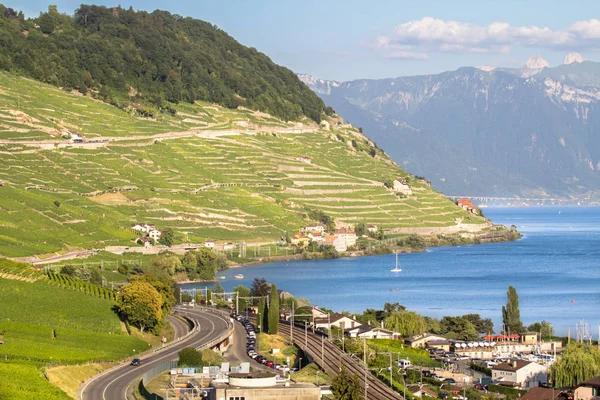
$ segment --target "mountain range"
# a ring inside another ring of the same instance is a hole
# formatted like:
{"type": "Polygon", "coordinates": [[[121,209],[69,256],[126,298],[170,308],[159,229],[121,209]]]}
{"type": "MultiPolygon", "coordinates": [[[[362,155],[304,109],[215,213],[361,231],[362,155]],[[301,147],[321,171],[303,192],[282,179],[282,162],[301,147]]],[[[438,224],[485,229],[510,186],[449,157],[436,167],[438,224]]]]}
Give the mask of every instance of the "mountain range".
{"type": "Polygon", "coordinates": [[[600,125],[600,63],[586,61],[577,52],[565,56],[565,64],[552,68],[540,57],[534,56],[521,68],[467,67],[439,74],[383,79],[362,79],[344,82],[320,80],[306,74],[298,76],[328,104],[352,124],[359,127],[397,162],[413,174],[426,176],[435,188],[449,195],[464,196],[554,198],[577,200],[596,198],[600,187],[600,136],[597,132],[600,125]]]}

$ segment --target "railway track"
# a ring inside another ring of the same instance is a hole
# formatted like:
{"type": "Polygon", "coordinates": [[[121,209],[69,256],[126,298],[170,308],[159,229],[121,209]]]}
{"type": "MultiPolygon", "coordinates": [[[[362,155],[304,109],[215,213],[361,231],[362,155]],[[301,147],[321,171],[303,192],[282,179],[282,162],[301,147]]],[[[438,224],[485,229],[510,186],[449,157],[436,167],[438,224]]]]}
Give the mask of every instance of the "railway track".
{"type": "MultiPolygon", "coordinates": [[[[404,400],[400,394],[394,391],[367,370],[362,362],[348,355],[320,336],[310,333],[305,336],[304,329],[293,326],[293,340],[294,344],[307,353],[311,355],[314,361],[328,374],[336,375],[341,369],[342,365],[346,367],[349,372],[359,377],[362,392],[365,393],[365,382],[366,384],[366,394],[365,398],[369,400],[382,400],[397,399],[404,400]]],[[[280,333],[284,335],[290,336],[290,326],[282,322],[279,327],[280,333]]]]}

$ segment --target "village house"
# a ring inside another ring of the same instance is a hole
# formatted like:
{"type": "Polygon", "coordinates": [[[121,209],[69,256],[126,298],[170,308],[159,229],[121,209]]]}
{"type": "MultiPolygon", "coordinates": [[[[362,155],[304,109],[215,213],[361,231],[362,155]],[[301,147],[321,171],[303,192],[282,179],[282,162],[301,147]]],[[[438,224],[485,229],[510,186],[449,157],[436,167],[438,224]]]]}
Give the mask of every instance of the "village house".
{"type": "Polygon", "coordinates": [[[215,247],[215,242],[212,240],[211,239],[207,239],[203,244],[203,248],[204,247],[211,249],[214,249],[215,247]]]}
{"type": "Polygon", "coordinates": [[[291,244],[300,247],[307,247],[310,241],[310,237],[303,234],[295,234],[291,239],[291,244]]]}
{"type": "Polygon", "coordinates": [[[152,230],[156,229],[155,225],[153,224],[137,223],[133,223],[135,224],[131,224],[131,228],[136,231],[147,233],[152,230]]]}
{"type": "Polygon", "coordinates": [[[377,232],[377,225],[370,224],[367,226],[367,230],[369,233],[373,233],[377,232]]]}
{"type": "Polygon", "coordinates": [[[471,202],[468,198],[457,199],[457,205],[465,210],[470,212],[474,214],[477,214],[477,209],[471,202]]]}
{"type": "Polygon", "coordinates": [[[324,225],[320,224],[313,224],[304,227],[304,232],[319,232],[323,234],[324,233],[326,228],[324,225]]]}
{"type": "Polygon", "coordinates": [[[428,341],[445,341],[446,338],[426,332],[421,334],[415,335],[405,339],[405,343],[409,345],[414,348],[424,348],[428,347],[428,341]]]}
{"type": "Polygon", "coordinates": [[[500,385],[519,388],[526,390],[539,386],[543,382],[547,382],[547,371],[546,367],[533,362],[520,360],[513,360],[501,363],[491,368],[492,374],[492,380],[499,381],[500,385]]]}
{"type": "Polygon", "coordinates": [[[327,314],[328,315],[325,311],[319,309],[317,305],[314,305],[312,309],[312,314],[313,318],[327,318],[327,314]]]}
{"type": "Polygon", "coordinates": [[[325,242],[325,237],[323,233],[322,232],[318,232],[314,231],[316,232],[309,232],[307,236],[308,236],[310,240],[317,243],[322,244],[325,242]]]}
{"type": "MultiPolygon", "coordinates": [[[[527,393],[520,397],[520,400],[568,400],[569,396],[568,393],[560,390],[541,387],[532,387],[527,393]]],[[[574,397],[575,400],[578,400],[577,397],[574,397]]]]}
{"type": "Polygon", "coordinates": [[[235,247],[234,243],[230,242],[228,242],[223,244],[223,250],[227,251],[228,250],[233,250],[235,247]]]}
{"type": "Polygon", "coordinates": [[[576,400],[588,400],[597,399],[600,395],[600,376],[596,376],[579,384],[577,388],[575,389],[573,398],[576,400]]]}
{"type": "Polygon", "coordinates": [[[339,252],[344,252],[348,249],[347,248],[346,240],[336,235],[330,234],[325,237],[325,243],[328,245],[332,246],[339,252]]]}
{"type": "Polygon", "coordinates": [[[359,326],[345,330],[347,335],[352,338],[380,339],[393,339],[398,336],[393,331],[385,329],[381,327],[372,326],[367,324],[364,324],[359,326]]]}
{"type": "Polygon", "coordinates": [[[335,235],[343,239],[345,242],[347,248],[355,246],[357,241],[357,237],[355,232],[347,229],[338,229],[340,230],[336,230],[335,235]]]}
{"type": "Polygon", "coordinates": [[[156,242],[160,239],[161,233],[162,232],[156,229],[152,229],[148,231],[147,236],[152,239],[156,242]]]}
{"type": "Polygon", "coordinates": [[[329,329],[333,326],[337,327],[343,330],[350,329],[354,328],[361,325],[361,323],[343,314],[339,314],[329,314],[323,317],[314,318],[314,328],[322,328],[329,329]]]}

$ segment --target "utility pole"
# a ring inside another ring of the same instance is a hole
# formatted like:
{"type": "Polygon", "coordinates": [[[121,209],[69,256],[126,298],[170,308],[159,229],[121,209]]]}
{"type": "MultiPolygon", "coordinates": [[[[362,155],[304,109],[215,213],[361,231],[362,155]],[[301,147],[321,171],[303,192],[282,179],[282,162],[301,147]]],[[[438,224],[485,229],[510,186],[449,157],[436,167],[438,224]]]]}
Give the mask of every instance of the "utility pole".
{"type": "Polygon", "coordinates": [[[294,311],[294,301],[292,301],[292,312],[290,318],[290,340],[292,343],[293,345],[293,332],[294,324],[293,322],[295,309],[294,311]]]}
{"type": "Polygon", "coordinates": [[[363,337],[364,348],[363,353],[364,366],[365,370],[364,377],[364,396],[365,400],[367,400],[367,358],[366,354],[367,349],[366,344],[366,337],[363,337]]]}

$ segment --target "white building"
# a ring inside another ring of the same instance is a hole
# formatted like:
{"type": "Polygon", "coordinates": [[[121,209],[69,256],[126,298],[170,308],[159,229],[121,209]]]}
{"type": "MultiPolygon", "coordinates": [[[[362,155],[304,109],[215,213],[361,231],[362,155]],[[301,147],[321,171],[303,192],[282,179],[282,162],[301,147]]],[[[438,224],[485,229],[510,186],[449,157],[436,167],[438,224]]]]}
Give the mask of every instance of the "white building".
{"type": "Polygon", "coordinates": [[[157,241],[159,240],[162,232],[156,229],[152,229],[149,231],[148,232],[147,236],[155,241],[157,241]]]}
{"type": "Polygon", "coordinates": [[[154,227],[156,226],[152,224],[138,223],[134,223],[136,224],[131,224],[131,228],[136,231],[145,233],[149,233],[152,230],[157,229],[154,227]]]}
{"type": "Polygon", "coordinates": [[[547,370],[545,366],[532,362],[520,360],[512,360],[510,361],[501,363],[493,367],[492,368],[492,380],[496,380],[501,382],[501,384],[517,387],[526,390],[539,386],[541,382],[547,382],[547,370]]]}
{"type": "Polygon", "coordinates": [[[209,239],[203,243],[203,246],[207,248],[214,249],[215,247],[215,242],[213,240],[209,239]]]}
{"type": "Polygon", "coordinates": [[[338,252],[345,252],[347,249],[347,244],[345,239],[337,235],[326,235],[325,240],[326,244],[329,245],[333,246],[338,252]]]}
{"type": "Polygon", "coordinates": [[[307,232],[317,232],[324,233],[325,231],[325,226],[321,224],[312,224],[314,225],[309,225],[304,227],[304,231],[307,232]]]}
{"type": "Polygon", "coordinates": [[[314,324],[315,328],[323,328],[328,329],[333,326],[337,327],[343,330],[351,329],[357,327],[361,325],[361,323],[343,314],[332,314],[318,318],[314,318],[314,324]]]}
{"type": "Polygon", "coordinates": [[[394,339],[395,335],[393,331],[382,328],[369,325],[361,325],[350,329],[346,329],[346,333],[353,338],[379,339],[394,339]]]}
{"type": "Polygon", "coordinates": [[[412,189],[410,185],[403,179],[395,179],[393,183],[393,190],[396,192],[402,193],[406,195],[408,195],[412,194],[412,189]]]}

